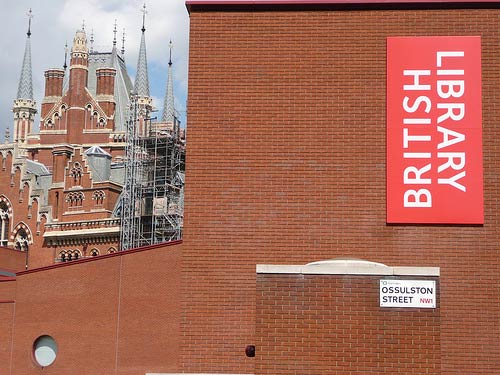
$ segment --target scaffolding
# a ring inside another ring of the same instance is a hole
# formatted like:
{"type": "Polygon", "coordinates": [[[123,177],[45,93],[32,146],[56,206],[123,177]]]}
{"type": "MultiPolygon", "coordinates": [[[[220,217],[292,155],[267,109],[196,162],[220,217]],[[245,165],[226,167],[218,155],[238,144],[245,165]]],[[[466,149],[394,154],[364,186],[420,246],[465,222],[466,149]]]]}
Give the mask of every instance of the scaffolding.
{"type": "Polygon", "coordinates": [[[154,122],[145,106],[140,105],[138,96],[131,96],[130,118],[127,124],[127,138],[125,170],[125,182],[122,194],[120,248],[123,250],[181,239],[183,226],[185,151],[185,142],[182,136],[178,117],[174,116],[173,123],[154,122]]]}

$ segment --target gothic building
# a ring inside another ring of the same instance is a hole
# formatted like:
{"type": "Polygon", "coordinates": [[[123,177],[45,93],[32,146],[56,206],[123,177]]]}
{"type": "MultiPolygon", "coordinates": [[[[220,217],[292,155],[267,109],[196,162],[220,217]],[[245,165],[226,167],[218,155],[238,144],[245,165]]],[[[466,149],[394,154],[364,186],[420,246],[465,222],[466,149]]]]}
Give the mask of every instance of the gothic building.
{"type": "MultiPolygon", "coordinates": [[[[119,52],[116,45],[116,27],[111,51],[96,51],[93,47],[93,34],[89,42],[84,28],[77,31],[71,47],[69,69],[65,62],[63,69],[50,69],[45,72],[45,91],[40,108],[34,100],[31,67],[31,20],[30,16],[18,92],[12,108],[14,119],[11,142],[7,133],[5,144],[0,145],[0,214],[1,222],[0,245],[26,252],[26,267],[31,268],[114,252],[120,249],[120,231],[119,204],[125,177],[125,155],[131,91],[137,95],[140,108],[139,119],[143,127],[152,109],[152,98],[149,92],[144,21],[135,83],[131,81],[126,67],[123,47],[119,52]],[[39,132],[34,131],[35,115],[40,112],[39,132]]],[[[165,112],[170,108],[172,114],[165,113],[163,118],[173,118],[173,87],[168,83],[165,98],[165,112]]],[[[174,129],[173,120],[166,120],[154,125],[163,129],[174,129]]],[[[166,81],[171,83],[171,75],[166,81]]]]}

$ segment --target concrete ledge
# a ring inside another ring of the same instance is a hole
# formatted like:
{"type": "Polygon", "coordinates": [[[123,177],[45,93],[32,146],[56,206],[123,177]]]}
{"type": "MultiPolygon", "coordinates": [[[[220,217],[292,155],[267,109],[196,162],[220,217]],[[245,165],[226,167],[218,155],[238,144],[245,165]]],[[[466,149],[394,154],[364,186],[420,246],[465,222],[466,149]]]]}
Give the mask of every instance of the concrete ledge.
{"type": "Polygon", "coordinates": [[[440,267],[392,267],[379,263],[356,259],[335,259],[333,260],[323,261],[311,263],[304,265],[256,265],[256,272],[259,274],[302,274],[325,275],[369,275],[392,276],[423,276],[436,277],[440,276],[440,267]]]}

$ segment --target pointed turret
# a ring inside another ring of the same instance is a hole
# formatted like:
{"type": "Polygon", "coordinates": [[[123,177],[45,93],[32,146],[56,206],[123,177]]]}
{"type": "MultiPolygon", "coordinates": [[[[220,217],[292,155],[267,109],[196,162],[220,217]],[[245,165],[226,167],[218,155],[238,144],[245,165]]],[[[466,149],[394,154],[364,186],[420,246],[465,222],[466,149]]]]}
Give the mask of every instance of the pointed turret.
{"type": "Polygon", "coordinates": [[[31,24],[32,14],[31,9],[28,13],[29,22],[26,42],[22,67],[19,84],[18,86],[17,99],[26,99],[33,100],[32,68],[31,63],[31,24]]]}
{"type": "Polygon", "coordinates": [[[152,110],[152,99],[150,95],[147,65],[145,37],[145,25],[146,5],[144,4],[142,9],[143,17],[143,22],[141,30],[142,34],[139,54],[138,58],[137,69],[134,87],[134,101],[136,102],[138,113],[138,124],[136,134],[144,136],[149,133],[150,119],[150,114],[152,110]]]}
{"type": "Polygon", "coordinates": [[[77,31],[74,38],[71,51],[70,70],[70,75],[69,90],[78,91],[79,94],[83,94],[83,87],[87,87],[88,77],[88,61],[89,51],[87,45],[87,36],[83,28],[77,31]]]}
{"type": "Polygon", "coordinates": [[[162,119],[163,122],[174,122],[174,100],[173,85],[172,62],[172,49],[173,45],[171,40],[169,44],[170,52],[168,67],[168,71],[166,92],[164,100],[164,103],[162,119]]]}
{"type": "Polygon", "coordinates": [[[141,30],[142,31],[140,47],[137,66],[137,69],[134,87],[135,94],[136,94],[140,97],[150,97],[149,85],[147,63],[146,48],[145,37],[145,24],[146,6],[144,3],[142,13],[143,11],[143,24],[141,30]]]}
{"type": "Polygon", "coordinates": [[[32,79],[31,56],[31,20],[33,17],[31,8],[28,13],[28,26],[27,37],[23,61],[18,88],[17,97],[14,101],[13,109],[12,110],[14,114],[14,142],[25,142],[27,137],[31,132],[33,125],[34,117],[37,112],[36,109],[36,104],[33,98],[33,84],[32,79]]]}

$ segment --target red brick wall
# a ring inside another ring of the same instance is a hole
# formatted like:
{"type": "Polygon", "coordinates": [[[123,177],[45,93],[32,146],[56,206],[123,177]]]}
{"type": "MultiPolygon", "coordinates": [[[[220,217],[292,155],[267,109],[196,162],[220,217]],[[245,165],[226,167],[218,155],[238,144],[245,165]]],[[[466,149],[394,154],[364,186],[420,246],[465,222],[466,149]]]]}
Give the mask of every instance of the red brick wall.
{"type": "MultiPolygon", "coordinates": [[[[4,374],[9,374],[11,361],[12,335],[13,320],[14,310],[14,303],[6,301],[2,301],[0,298],[0,329],[2,340],[0,340],[0,372],[4,374]]],[[[0,285],[0,290],[4,286],[0,285]]]]}
{"type": "Polygon", "coordinates": [[[23,252],[4,247],[0,247],[0,269],[11,271],[21,271],[25,270],[26,262],[27,261],[26,252],[23,252]]]}
{"type": "Polygon", "coordinates": [[[498,289],[500,282],[498,172],[500,125],[500,60],[499,9],[372,10],[270,11],[198,12],[194,5],[191,11],[189,92],[189,132],[183,265],[183,319],[182,366],[186,372],[253,372],[255,360],[244,357],[244,347],[255,341],[255,264],[303,264],[311,261],[346,256],[357,257],[393,265],[441,266],[442,374],[498,374],[500,353],[498,323],[500,319],[498,289]],[[482,36],[485,226],[388,226],[385,222],[385,153],[386,37],[407,35],[478,35],[482,36]]]}
{"type": "MultiPolygon", "coordinates": [[[[147,372],[176,372],[179,342],[179,272],[180,246],[163,246],[145,251],[122,253],[23,273],[17,277],[14,331],[15,338],[12,353],[12,371],[6,374],[66,374],[70,373],[87,374],[118,374],[122,375],[143,374],[147,372]],[[41,335],[50,335],[57,341],[59,353],[54,364],[44,369],[39,368],[31,358],[33,341],[41,335]]],[[[0,303],[0,315],[9,313],[0,303]]],[[[5,327],[0,327],[1,332],[9,332],[5,327]]],[[[0,359],[3,354],[0,345],[0,359]]]]}
{"type": "Polygon", "coordinates": [[[0,373],[5,374],[9,374],[11,361],[12,337],[13,322],[15,307],[14,301],[15,299],[15,291],[16,285],[14,279],[8,280],[0,280],[0,331],[2,339],[0,341],[0,373]]]}
{"type": "Polygon", "coordinates": [[[369,276],[265,275],[258,274],[257,279],[256,331],[256,374],[263,375],[295,374],[308,375],[332,374],[345,375],[356,373],[369,374],[440,374],[440,322],[439,309],[379,308],[379,277],[369,276]]]}

